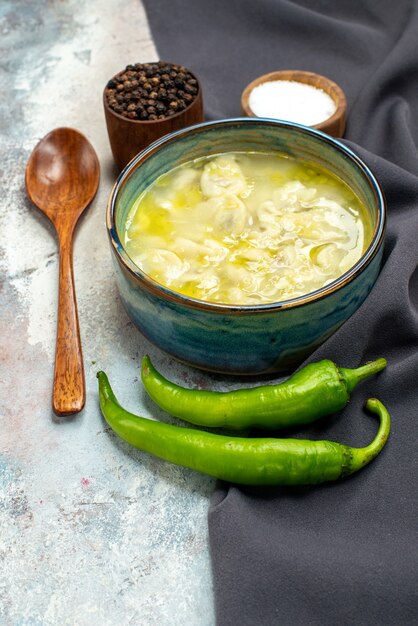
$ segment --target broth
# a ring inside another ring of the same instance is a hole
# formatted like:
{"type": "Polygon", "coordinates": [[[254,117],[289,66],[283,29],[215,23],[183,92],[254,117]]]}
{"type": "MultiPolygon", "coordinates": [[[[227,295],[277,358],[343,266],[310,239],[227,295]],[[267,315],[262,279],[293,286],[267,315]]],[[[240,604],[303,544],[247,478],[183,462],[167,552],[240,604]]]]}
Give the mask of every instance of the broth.
{"type": "Polygon", "coordinates": [[[130,210],[121,238],[128,255],[141,270],[156,281],[174,291],[199,300],[234,305],[253,305],[284,301],[316,291],[335,280],[347,271],[359,260],[371,241],[372,227],[369,214],[358,198],[343,181],[318,166],[277,153],[237,152],[200,158],[183,164],[162,175],[138,197],[130,210]]]}

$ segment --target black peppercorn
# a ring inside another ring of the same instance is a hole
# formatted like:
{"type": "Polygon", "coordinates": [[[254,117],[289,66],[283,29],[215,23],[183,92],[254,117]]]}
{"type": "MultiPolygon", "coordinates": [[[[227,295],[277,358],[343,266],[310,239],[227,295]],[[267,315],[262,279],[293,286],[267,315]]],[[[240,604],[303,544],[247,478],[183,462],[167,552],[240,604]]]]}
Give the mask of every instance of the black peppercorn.
{"type": "Polygon", "coordinates": [[[184,88],[184,91],[190,94],[195,94],[197,91],[197,89],[193,86],[188,83],[187,83],[184,88]]]}

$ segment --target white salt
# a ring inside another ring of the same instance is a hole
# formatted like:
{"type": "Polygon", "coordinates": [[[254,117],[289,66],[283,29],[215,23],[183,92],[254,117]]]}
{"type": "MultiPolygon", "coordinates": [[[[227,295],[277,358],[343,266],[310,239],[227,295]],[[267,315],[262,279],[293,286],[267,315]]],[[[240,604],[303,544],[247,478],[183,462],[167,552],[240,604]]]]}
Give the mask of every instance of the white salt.
{"type": "Polygon", "coordinates": [[[286,80],[278,80],[263,83],[254,88],[251,92],[249,98],[249,105],[253,113],[258,117],[275,118],[311,126],[316,125],[324,121],[334,114],[336,106],[332,98],[322,89],[301,82],[286,80]]]}

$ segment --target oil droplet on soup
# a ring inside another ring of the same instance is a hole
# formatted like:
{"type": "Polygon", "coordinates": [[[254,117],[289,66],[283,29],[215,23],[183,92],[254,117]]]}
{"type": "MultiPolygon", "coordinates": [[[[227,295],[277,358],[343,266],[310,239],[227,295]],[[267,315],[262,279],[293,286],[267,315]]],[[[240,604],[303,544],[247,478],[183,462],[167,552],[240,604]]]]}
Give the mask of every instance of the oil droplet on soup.
{"type": "Polygon", "coordinates": [[[172,290],[200,300],[237,305],[252,305],[284,301],[318,290],[341,276],[357,262],[371,241],[372,229],[368,212],[357,197],[342,180],[315,165],[275,153],[246,152],[220,154],[185,163],[161,176],[139,196],[130,210],[122,236],[123,245],[134,263],[146,274],[172,290]]]}

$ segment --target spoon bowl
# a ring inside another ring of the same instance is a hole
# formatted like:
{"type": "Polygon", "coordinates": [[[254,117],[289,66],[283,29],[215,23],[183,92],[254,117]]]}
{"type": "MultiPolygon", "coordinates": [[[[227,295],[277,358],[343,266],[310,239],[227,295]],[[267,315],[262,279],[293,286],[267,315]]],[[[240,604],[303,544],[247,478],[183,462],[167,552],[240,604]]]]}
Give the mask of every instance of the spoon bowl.
{"type": "Polygon", "coordinates": [[[58,315],[55,366],[52,404],[54,412],[58,415],[68,415],[81,411],[85,403],[85,390],[84,371],[74,282],[72,252],[73,235],[78,219],[91,202],[97,192],[100,176],[100,168],[98,159],[93,147],[84,135],[72,128],[57,128],[45,136],[36,146],[31,154],[26,167],[25,180],[27,193],[32,202],[44,213],[53,224],[58,235],[60,255],[58,315]]]}

